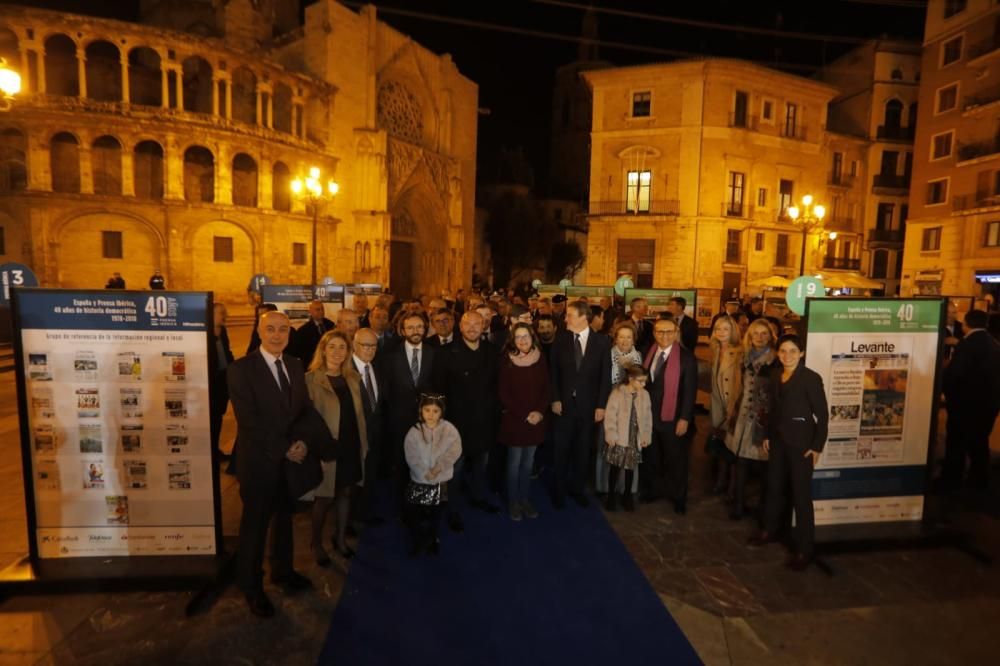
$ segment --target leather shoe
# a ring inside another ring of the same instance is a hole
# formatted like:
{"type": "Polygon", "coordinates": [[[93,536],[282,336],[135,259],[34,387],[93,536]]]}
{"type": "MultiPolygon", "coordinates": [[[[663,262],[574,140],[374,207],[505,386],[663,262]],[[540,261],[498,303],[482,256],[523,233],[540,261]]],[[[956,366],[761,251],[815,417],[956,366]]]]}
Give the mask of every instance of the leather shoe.
{"type": "Polygon", "coordinates": [[[766,531],[761,531],[754,534],[747,539],[747,545],[754,547],[762,546],[771,543],[775,540],[773,536],[766,531]]]}
{"type": "Polygon", "coordinates": [[[247,594],[246,599],[250,612],[254,615],[263,618],[271,618],[275,613],[275,608],[269,599],[263,591],[259,591],[253,594],[247,594]]]}
{"type": "Polygon", "coordinates": [[[464,533],[464,523],[461,517],[461,515],[454,511],[449,513],[447,519],[447,523],[450,530],[456,534],[460,534],[464,533]]]}
{"type": "Polygon", "coordinates": [[[808,567],[812,560],[811,556],[800,553],[796,553],[788,558],[785,565],[790,569],[797,572],[803,571],[808,567]]]}
{"type": "Polygon", "coordinates": [[[581,493],[577,493],[572,495],[572,497],[577,504],[582,508],[587,508],[591,504],[585,494],[581,493]]]}
{"type": "Polygon", "coordinates": [[[310,579],[293,570],[285,574],[277,576],[272,575],[271,582],[282,587],[287,592],[299,591],[312,588],[313,584],[310,579]]]}

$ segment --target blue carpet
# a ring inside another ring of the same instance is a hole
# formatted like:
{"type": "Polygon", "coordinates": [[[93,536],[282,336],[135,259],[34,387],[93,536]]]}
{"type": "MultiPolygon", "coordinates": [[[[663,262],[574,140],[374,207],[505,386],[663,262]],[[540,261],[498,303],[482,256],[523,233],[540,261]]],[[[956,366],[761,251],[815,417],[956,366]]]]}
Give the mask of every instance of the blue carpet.
{"type": "Polygon", "coordinates": [[[617,666],[621,664],[700,664],[699,658],[598,508],[581,509],[572,503],[560,513],[553,510],[547,498],[537,491],[535,499],[541,515],[535,520],[511,521],[506,513],[492,516],[460,504],[467,531],[459,536],[442,526],[440,555],[409,558],[409,539],[403,527],[396,522],[366,530],[333,618],[319,663],[350,666],[493,666],[545,664],[551,666],[617,666]]]}

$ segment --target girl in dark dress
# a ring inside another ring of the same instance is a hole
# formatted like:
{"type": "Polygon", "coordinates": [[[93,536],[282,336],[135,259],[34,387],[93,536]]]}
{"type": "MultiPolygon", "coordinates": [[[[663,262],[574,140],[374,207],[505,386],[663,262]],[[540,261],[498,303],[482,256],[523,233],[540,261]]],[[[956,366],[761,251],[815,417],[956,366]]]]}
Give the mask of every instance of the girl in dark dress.
{"type": "Polygon", "coordinates": [[[367,454],[367,434],[362,410],[360,378],[351,361],[350,342],[345,333],[333,329],[324,334],[318,345],[307,375],[307,385],[313,405],[322,416],[336,443],[337,460],[323,463],[324,481],[315,489],[312,519],[312,548],[318,565],[327,566],[331,562],[322,546],[321,538],[326,516],[332,506],[336,508],[336,523],[333,544],[333,549],[346,559],[353,557],[354,551],[347,545],[346,536],[351,498],[356,487],[364,482],[364,460],[367,454]]]}

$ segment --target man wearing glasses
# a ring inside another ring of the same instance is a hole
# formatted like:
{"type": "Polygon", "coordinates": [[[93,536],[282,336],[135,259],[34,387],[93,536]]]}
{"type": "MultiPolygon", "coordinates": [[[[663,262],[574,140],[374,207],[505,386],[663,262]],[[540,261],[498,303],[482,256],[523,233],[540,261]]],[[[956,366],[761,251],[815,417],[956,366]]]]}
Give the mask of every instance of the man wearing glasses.
{"type": "Polygon", "coordinates": [[[693,353],[678,341],[679,326],[671,319],[658,319],[653,326],[654,343],[647,354],[643,365],[650,371],[648,387],[653,414],[653,436],[651,445],[644,450],[639,476],[641,501],[651,502],[661,497],[664,478],[668,480],[676,514],[684,514],[686,510],[690,438],[693,433],[693,414],[697,388],[697,363],[693,353]]]}
{"type": "Polygon", "coordinates": [[[378,337],[371,328],[362,328],[354,335],[352,361],[361,379],[362,390],[361,396],[368,440],[367,455],[364,462],[364,483],[361,501],[361,514],[366,523],[372,526],[382,524],[383,520],[372,512],[372,502],[379,466],[384,437],[384,415],[386,408],[384,391],[385,381],[379,368],[374,362],[378,348],[378,337]]]}

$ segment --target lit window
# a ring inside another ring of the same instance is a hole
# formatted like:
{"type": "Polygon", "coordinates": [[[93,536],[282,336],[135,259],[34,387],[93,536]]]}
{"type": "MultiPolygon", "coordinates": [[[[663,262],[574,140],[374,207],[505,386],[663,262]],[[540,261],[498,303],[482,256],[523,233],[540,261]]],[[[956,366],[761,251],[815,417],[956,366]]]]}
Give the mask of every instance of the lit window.
{"type": "Polygon", "coordinates": [[[629,212],[649,212],[650,208],[650,197],[651,171],[629,171],[627,175],[627,205],[626,210],[629,212]]]}
{"type": "Polygon", "coordinates": [[[632,117],[649,117],[651,114],[651,92],[647,91],[633,93],[632,99],[632,117]]]}
{"type": "Polygon", "coordinates": [[[923,231],[921,249],[923,251],[936,251],[940,250],[941,233],[942,229],[941,227],[927,228],[923,231]]]}
{"type": "Polygon", "coordinates": [[[984,245],[988,247],[996,247],[1000,246],[1000,220],[986,223],[984,245]]]}

